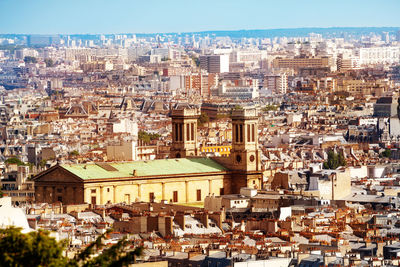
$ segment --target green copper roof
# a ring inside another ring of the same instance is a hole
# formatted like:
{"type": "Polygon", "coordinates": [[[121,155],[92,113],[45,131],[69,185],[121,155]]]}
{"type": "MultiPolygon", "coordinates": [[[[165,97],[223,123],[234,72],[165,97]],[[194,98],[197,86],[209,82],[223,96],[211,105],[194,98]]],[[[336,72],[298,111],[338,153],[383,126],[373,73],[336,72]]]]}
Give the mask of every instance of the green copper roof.
{"type": "Polygon", "coordinates": [[[191,173],[203,173],[224,171],[228,170],[226,168],[209,158],[183,158],[179,159],[168,159],[130,162],[112,163],[104,163],[105,166],[94,164],[63,164],[61,167],[73,173],[82,179],[120,178],[125,177],[133,177],[133,171],[136,170],[136,176],[150,176],[167,175],[191,173]]]}

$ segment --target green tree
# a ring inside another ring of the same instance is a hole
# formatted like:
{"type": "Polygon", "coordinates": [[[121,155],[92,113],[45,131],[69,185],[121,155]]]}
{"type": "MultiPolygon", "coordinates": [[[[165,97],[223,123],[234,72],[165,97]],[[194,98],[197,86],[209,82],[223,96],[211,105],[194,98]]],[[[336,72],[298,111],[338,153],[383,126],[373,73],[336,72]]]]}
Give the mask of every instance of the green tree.
{"type": "Polygon", "coordinates": [[[37,63],[37,59],[34,57],[30,56],[26,56],[25,58],[24,56],[24,62],[27,63],[37,63]]]}
{"type": "Polygon", "coordinates": [[[66,244],[59,243],[53,238],[49,236],[47,232],[40,230],[36,232],[32,232],[27,234],[22,234],[20,228],[10,228],[6,229],[0,229],[0,266],[65,266],[67,260],[61,255],[66,244]]]}
{"type": "Polygon", "coordinates": [[[198,119],[198,123],[200,127],[201,126],[205,123],[208,123],[210,120],[209,115],[208,117],[207,113],[203,113],[205,112],[201,113],[201,114],[198,119]]]}
{"type": "Polygon", "coordinates": [[[240,105],[235,105],[233,109],[234,110],[241,110],[244,108],[240,105]]]}
{"type": "Polygon", "coordinates": [[[54,61],[52,59],[48,58],[44,59],[44,61],[46,65],[46,67],[53,67],[54,65],[54,61]]]}
{"type": "Polygon", "coordinates": [[[194,63],[196,66],[197,67],[201,66],[200,65],[200,59],[197,57],[192,57],[192,59],[194,63]]]}
{"type": "Polygon", "coordinates": [[[6,165],[7,164],[17,164],[18,166],[25,165],[24,162],[23,162],[19,159],[15,157],[12,157],[5,160],[6,165]]]}
{"type": "Polygon", "coordinates": [[[323,163],[323,168],[326,169],[336,169],[341,166],[346,166],[347,164],[347,163],[343,154],[344,153],[336,153],[332,150],[331,149],[328,153],[328,157],[327,161],[323,163]]]}
{"type": "Polygon", "coordinates": [[[50,237],[48,232],[42,230],[25,234],[21,233],[21,228],[9,228],[7,229],[0,229],[0,266],[10,267],[25,266],[30,266],[34,267],[38,266],[58,266],[79,267],[83,266],[87,267],[98,266],[127,266],[136,262],[136,258],[142,255],[143,251],[143,247],[130,248],[133,244],[125,238],[110,247],[105,247],[104,242],[111,230],[109,230],[100,236],[92,243],[79,253],[77,253],[73,259],[69,259],[62,254],[65,249],[67,244],[66,242],[57,242],[54,238],[50,237]]]}
{"type": "Polygon", "coordinates": [[[270,111],[275,111],[279,108],[277,106],[273,105],[266,105],[263,109],[263,111],[267,112],[270,111]]]}
{"type": "Polygon", "coordinates": [[[125,238],[121,239],[120,241],[108,248],[104,250],[104,240],[111,231],[110,229],[101,235],[92,243],[87,247],[80,253],[75,256],[69,263],[70,266],[127,266],[132,263],[136,263],[136,257],[143,255],[143,247],[137,247],[133,250],[127,252],[127,247],[132,244],[125,238]],[[99,251],[103,251],[96,257],[92,257],[92,255],[99,252],[99,251]]]}
{"type": "Polygon", "coordinates": [[[70,152],[69,155],[72,156],[79,156],[79,152],[76,150],[74,150],[70,152]]]}
{"type": "Polygon", "coordinates": [[[44,168],[46,166],[47,162],[45,159],[43,159],[39,162],[39,166],[42,168],[44,168]]]}
{"type": "Polygon", "coordinates": [[[138,132],[138,136],[139,140],[143,141],[144,143],[148,143],[154,140],[156,140],[160,138],[160,135],[156,133],[150,133],[141,130],[141,131],[138,132]]]}
{"type": "Polygon", "coordinates": [[[382,157],[390,158],[391,156],[391,150],[389,149],[385,149],[381,154],[382,157]]]}

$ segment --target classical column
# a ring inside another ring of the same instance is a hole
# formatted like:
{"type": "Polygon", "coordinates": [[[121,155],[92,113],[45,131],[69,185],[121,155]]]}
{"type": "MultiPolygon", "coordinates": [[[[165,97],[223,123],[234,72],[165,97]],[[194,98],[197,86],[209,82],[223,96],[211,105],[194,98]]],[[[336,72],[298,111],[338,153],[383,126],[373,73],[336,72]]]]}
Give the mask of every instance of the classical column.
{"type": "Polygon", "coordinates": [[[162,183],[162,200],[163,200],[167,199],[165,197],[165,183],[162,183]]]}
{"type": "Polygon", "coordinates": [[[103,205],[104,204],[103,193],[103,188],[104,190],[103,186],[100,186],[100,190],[99,188],[100,192],[100,205],[103,205]]]}

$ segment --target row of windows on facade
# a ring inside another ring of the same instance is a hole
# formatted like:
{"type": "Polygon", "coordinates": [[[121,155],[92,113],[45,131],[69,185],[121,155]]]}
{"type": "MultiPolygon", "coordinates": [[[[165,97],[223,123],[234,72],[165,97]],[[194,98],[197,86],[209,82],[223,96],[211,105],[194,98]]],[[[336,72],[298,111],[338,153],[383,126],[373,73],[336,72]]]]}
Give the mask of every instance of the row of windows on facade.
{"type": "Polygon", "coordinates": [[[245,132],[247,127],[247,142],[255,142],[255,124],[247,124],[247,126],[242,124],[234,124],[233,131],[233,139],[234,139],[236,143],[243,143],[244,141],[244,130],[245,132]]]}
{"type": "Polygon", "coordinates": [[[173,132],[174,140],[177,141],[184,141],[184,133],[185,127],[184,125],[186,125],[186,139],[185,141],[194,141],[195,139],[195,123],[185,123],[187,124],[181,123],[175,123],[174,127],[173,128],[173,132]]]}
{"type": "MultiPolygon", "coordinates": [[[[201,189],[197,189],[196,194],[196,200],[198,201],[202,201],[202,196],[201,189]]],[[[173,191],[173,199],[171,199],[171,202],[178,202],[178,191],[173,191]]],[[[150,202],[155,200],[155,196],[154,192],[150,192],[149,195],[150,202]]],[[[92,195],[91,200],[92,204],[96,204],[96,197],[92,195]]],[[[128,200],[130,200],[130,194],[125,194],[125,199],[128,200]]],[[[95,189],[91,189],[91,194],[96,194],[97,190],[95,189]]],[[[220,195],[223,195],[224,193],[224,189],[222,188],[220,188],[220,195]]],[[[110,188],[107,188],[107,192],[110,192],[110,188]]],[[[62,189],[58,189],[57,190],[60,194],[61,190],[62,189]]],[[[59,201],[61,201],[60,199],[59,201]]],[[[129,202],[131,201],[127,201],[129,202]]]]}

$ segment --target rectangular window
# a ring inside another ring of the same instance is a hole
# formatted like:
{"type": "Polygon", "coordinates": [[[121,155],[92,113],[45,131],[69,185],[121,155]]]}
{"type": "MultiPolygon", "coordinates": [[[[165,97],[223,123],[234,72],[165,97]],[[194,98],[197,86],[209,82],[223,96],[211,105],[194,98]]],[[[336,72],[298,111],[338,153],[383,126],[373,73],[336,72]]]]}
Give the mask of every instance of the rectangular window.
{"type": "Polygon", "coordinates": [[[91,198],[91,204],[96,205],[96,198],[97,197],[93,196],[91,198]]]}
{"type": "Polygon", "coordinates": [[[224,188],[220,188],[220,195],[224,195],[224,188]]]}
{"type": "Polygon", "coordinates": [[[173,191],[173,202],[178,202],[178,191],[173,191]]]}
{"type": "Polygon", "coordinates": [[[240,133],[239,135],[240,139],[239,137],[241,144],[243,141],[243,125],[241,125],[243,124],[239,125],[240,133]]]}
{"type": "Polygon", "coordinates": [[[62,196],[58,196],[58,198],[57,198],[59,202],[62,202],[62,196]]]}
{"type": "Polygon", "coordinates": [[[247,125],[247,141],[249,142],[251,141],[250,137],[251,139],[251,132],[250,125],[247,125]]]}
{"type": "Polygon", "coordinates": [[[96,189],[91,189],[91,193],[94,194],[96,193],[96,189]]]}
{"type": "Polygon", "coordinates": [[[252,142],[255,142],[255,126],[256,125],[252,124],[252,142]]]}
{"type": "Polygon", "coordinates": [[[191,140],[190,131],[190,125],[188,124],[186,124],[186,139],[187,141],[191,140]]]}
{"type": "Polygon", "coordinates": [[[179,125],[179,141],[183,141],[183,125],[181,122],[179,125]]]}
{"type": "Polygon", "coordinates": [[[194,141],[194,123],[191,123],[191,140],[194,141]]]}
{"type": "Polygon", "coordinates": [[[150,202],[153,202],[155,198],[154,193],[155,192],[150,192],[149,194],[149,198],[150,202]]]}
{"type": "Polygon", "coordinates": [[[235,128],[234,136],[235,134],[235,139],[238,144],[239,140],[239,125],[237,124],[236,123],[234,128],[235,128]]]}
{"type": "Polygon", "coordinates": [[[57,188],[57,193],[62,193],[62,189],[61,188],[57,188]]]}
{"type": "Polygon", "coordinates": [[[201,189],[198,189],[197,192],[197,201],[202,201],[201,193],[201,189]]]}
{"type": "Polygon", "coordinates": [[[179,129],[178,128],[178,124],[175,124],[175,129],[174,133],[175,137],[174,135],[175,139],[175,141],[176,141],[180,140],[178,138],[179,129]]]}

